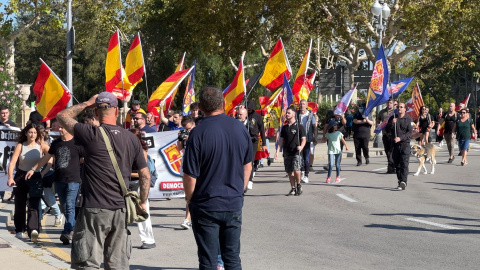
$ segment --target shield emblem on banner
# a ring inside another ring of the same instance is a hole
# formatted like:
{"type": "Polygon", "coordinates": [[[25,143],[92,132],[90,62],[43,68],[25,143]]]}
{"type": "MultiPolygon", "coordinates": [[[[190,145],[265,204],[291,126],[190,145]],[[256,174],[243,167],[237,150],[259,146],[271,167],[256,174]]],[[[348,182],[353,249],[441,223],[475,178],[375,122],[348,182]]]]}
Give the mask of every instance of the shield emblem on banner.
{"type": "Polygon", "coordinates": [[[177,176],[181,176],[180,172],[181,166],[182,155],[178,148],[176,143],[177,141],[176,139],[171,142],[166,144],[166,145],[159,149],[159,153],[163,158],[165,162],[166,166],[173,175],[177,176]]]}

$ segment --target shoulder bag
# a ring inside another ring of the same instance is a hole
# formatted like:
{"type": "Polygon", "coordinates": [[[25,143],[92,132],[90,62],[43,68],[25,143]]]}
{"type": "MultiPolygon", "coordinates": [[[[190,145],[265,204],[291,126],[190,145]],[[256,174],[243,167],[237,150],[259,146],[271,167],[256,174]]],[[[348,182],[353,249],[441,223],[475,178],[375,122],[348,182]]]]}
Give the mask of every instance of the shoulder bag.
{"type": "Polygon", "coordinates": [[[126,222],[127,224],[131,224],[137,222],[142,222],[148,219],[149,215],[140,205],[140,199],[138,193],[135,191],[127,191],[126,187],[125,182],[121,173],[116,159],[114,155],[112,147],[109,139],[103,127],[99,127],[101,133],[104,140],[110,157],[116,173],[117,178],[120,184],[125,201],[127,211],[126,222]]]}
{"type": "Polygon", "coordinates": [[[39,172],[34,172],[34,173],[30,179],[26,180],[26,183],[28,187],[28,194],[30,198],[41,198],[43,195],[43,183],[41,175],[39,172]]]}

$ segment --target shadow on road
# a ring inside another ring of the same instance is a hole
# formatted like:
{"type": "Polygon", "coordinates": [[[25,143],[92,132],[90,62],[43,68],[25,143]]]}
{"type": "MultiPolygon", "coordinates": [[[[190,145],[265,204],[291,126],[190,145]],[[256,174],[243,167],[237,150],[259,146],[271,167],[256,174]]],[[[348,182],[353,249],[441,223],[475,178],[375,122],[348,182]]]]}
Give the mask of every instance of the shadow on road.
{"type": "Polygon", "coordinates": [[[134,265],[130,265],[130,268],[128,269],[135,270],[190,270],[199,269],[197,268],[187,268],[169,267],[154,267],[148,266],[134,265]]]}

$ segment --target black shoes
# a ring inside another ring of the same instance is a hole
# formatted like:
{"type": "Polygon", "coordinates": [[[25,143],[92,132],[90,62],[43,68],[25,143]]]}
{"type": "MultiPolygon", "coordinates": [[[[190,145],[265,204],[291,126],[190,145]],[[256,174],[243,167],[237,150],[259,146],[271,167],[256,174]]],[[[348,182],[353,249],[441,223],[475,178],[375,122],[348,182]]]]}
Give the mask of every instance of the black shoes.
{"type": "Polygon", "coordinates": [[[299,183],[297,186],[297,191],[295,195],[296,196],[300,196],[303,192],[302,187],[299,183]]]}
{"type": "Polygon", "coordinates": [[[69,245],[71,241],[71,236],[68,234],[62,234],[60,237],[61,242],[62,240],[63,245],[69,245]]]}
{"type": "Polygon", "coordinates": [[[286,196],[296,195],[296,189],[294,188],[292,188],[288,194],[286,196]]]}
{"type": "Polygon", "coordinates": [[[362,164],[362,162],[360,161],[358,161],[356,166],[361,166],[362,164]]]}
{"type": "Polygon", "coordinates": [[[369,158],[366,158],[366,164],[367,166],[370,162],[369,163],[369,158]]]}
{"type": "Polygon", "coordinates": [[[455,157],[454,155],[453,158],[449,158],[448,163],[452,163],[455,157]]]}
{"type": "Polygon", "coordinates": [[[141,247],[140,245],[140,249],[151,249],[156,247],[156,244],[154,243],[151,244],[143,243],[141,247]]]}

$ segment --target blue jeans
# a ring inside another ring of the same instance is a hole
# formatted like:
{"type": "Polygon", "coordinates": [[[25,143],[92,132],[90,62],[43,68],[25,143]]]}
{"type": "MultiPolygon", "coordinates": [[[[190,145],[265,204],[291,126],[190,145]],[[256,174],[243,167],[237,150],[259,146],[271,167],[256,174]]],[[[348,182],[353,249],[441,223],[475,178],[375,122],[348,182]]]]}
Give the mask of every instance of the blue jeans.
{"type": "Polygon", "coordinates": [[[61,207],[64,213],[65,219],[65,224],[63,229],[62,234],[70,234],[73,229],[75,225],[75,203],[79,187],[80,184],[75,182],[64,183],[60,182],[55,182],[55,190],[58,195],[61,207]]]}
{"type": "Polygon", "coordinates": [[[240,247],[240,240],[242,220],[242,211],[230,212],[209,212],[198,208],[193,205],[189,205],[192,221],[192,227],[197,245],[198,249],[199,265],[200,270],[208,269],[209,270],[216,270],[219,251],[220,249],[225,269],[241,270],[240,247]]]}
{"type": "MultiPolygon", "coordinates": [[[[51,211],[51,215],[52,214],[57,218],[61,217],[61,212],[57,203],[53,189],[54,188],[45,188],[44,186],[43,192],[44,190],[44,194],[43,199],[46,201],[43,204],[43,200],[41,204],[42,209],[39,209],[43,211],[38,212],[44,214],[43,212],[49,209],[46,208],[50,207],[51,211]]],[[[40,219],[41,221],[41,216],[40,219]]]]}
{"type": "Polygon", "coordinates": [[[336,175],[337,177],[340,176],[340,172],[341,168],[340,164],[341,158],[341,153],[339,154],[328,154],[329,156],[328,176],[329,177],[331,177],[332,170],[335,162],[336,171],[336,175]]]}

